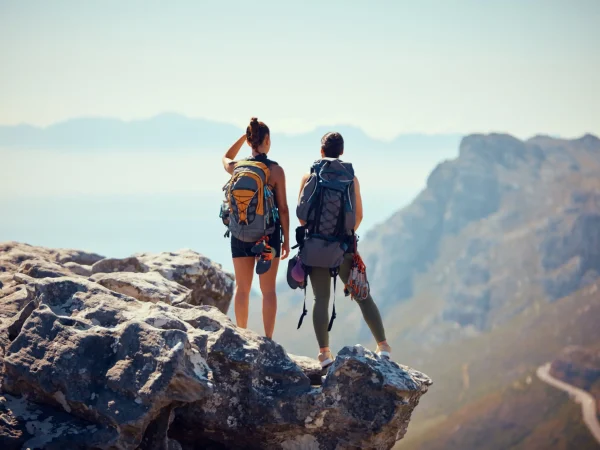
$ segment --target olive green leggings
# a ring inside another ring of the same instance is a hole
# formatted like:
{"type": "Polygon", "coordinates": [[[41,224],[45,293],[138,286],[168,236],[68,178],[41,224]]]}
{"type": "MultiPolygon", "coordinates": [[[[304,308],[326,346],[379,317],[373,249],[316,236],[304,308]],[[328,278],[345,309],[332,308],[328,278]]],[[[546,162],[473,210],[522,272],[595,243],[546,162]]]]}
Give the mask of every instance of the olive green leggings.
{"type": "MultiPolygon", "coordinates": [[[[313,267],[309,275],[312,287],[315,297],[315,301],[313,309],[313,322],[316,336],[320,348],[329,347],[329,334],[328,330],[329,320],[329,303],[331,292],[331,287],[332,281],[329,269],[313,267]]],[[[357,302],[361,309],[363,316],[373,335],[378,343],[386,340],[385,333],[381,317],[379,311],[370,294],[366,300],[357,302]]],[[[352,264],[353,254],[346,254],[339,270],[339,277],[343,283],[342,285],[338,284],[336,291],[339,293],[343,292],[343,284],[347,283],[352,264]]]]}

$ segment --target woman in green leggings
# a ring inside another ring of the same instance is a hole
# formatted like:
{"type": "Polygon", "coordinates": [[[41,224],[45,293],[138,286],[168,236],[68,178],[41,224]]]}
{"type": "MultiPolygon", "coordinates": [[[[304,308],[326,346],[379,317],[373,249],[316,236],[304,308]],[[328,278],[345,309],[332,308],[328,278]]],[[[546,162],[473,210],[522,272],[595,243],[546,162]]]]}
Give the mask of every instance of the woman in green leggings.
{"type": "MultiPolygon", "coordinates": [[[[313,310],[313,321],[315,332],[319,346],[319,352],[318,359],[324,369],[333,363],[333,358],[329,346],[329,334],[328,330],[329,320],[329,303],[331,292],[331,276],[328,268],[312,267],[309,276],[315,299],[313,310]]],[[[358,302],[365,320],[377,342],[376,354],[389,358],[391,354],[391,348],[387,343],[384,329],[380,313],[370,294],[367,298],[358,302]]],[[[342,136],[338,133],[326,133],[321,142],[321,158],[339,158],[343,153],[344,142],[342,136]]],[[[355,205],[356,219],[355,232],[358,228],[363,218],[363,209],[359,181],[355,176],[354,181],[354,187],[356,199],[355,205]]],[[[345,253],[344,260],[339,269],[339,278],[345,284],[347,283],[353,261],[353,253],[345,253]]],[[[310,175],[305,173],[301,183],[300,195],[310,175]]],[[[301,224],[306,225],[301,219],[301,224]]],[[[348,248],[353,249],[352,244],[348,248]]]]}

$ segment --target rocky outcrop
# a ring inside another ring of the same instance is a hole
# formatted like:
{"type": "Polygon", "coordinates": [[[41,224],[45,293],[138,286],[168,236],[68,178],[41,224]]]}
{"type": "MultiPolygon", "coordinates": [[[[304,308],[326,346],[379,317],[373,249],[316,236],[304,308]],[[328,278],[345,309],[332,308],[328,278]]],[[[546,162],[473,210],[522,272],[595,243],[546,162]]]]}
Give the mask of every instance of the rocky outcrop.
{"type": "Polygon", "coordinates": [[[176,253],[166,252],[157,254],[143,253],[135,256],[151,271],[156,271],[166,278],[192,290],[191,305],[213,305],[226,314],[228,310],[233,291],[233,275],[223,271],[221,265],[214,263],[209,259],[191,250],[184,250],[176,253]]]}
{"type": "Polygon", "coordinates": [[[232,275],[222,270],[221,266],[200,254],[191,250],[184,250],[154,254],[144,253],[124,258],[105,258],[97,254],[68,249],[51,249],[14,242],[0,243],[0,298],[13,293],[19,283],[14,281],[12,274],[18,272],[36,278],[70,276],[94,277],[98,280],[103,279],[102,284],[110,284],[112,289],[143,300],[158,299],[167,303],[183,301],[195,305],[210,305],[215,306],[224,313],[228,311],[233,291],[234,283],[232,275]],[[161,276],[152,275],[153,271],[161,276]],[[134,274],[150,274],[138,276],[134,274]]]}
{"type": "Polygon", "coordinates": [[[74,273],[67,269],[64,269],[57,264],[42,260],[27,260],[22,263],[19,268],[19,272],[34,278],[59,277],[74,275],[74,273]]]}
{"type": "Polygon", "coordinates": [[[18,265],[26,260],[39,259],[57,263],[63,266],[69,263],[75,263],[80,265],[89,266],[105,257],[94,253],[71,249],[53,249],[41,247],[35,247],[27,244],[15,242],[5,242],[0,244],[0,267],[4,267],[18,265]]]}
{"type": "Polygon", "coordinates": [[[51,450],[82,449],[94,449],[107,448],[116,444],[118,437],[118,432],[114,429],[105,426],[89,423],[61,410],[50,406],[32,402],[23,397],[17,397],[4,393],[0,398],[0,447],[4,450],[38,449],[51,450]]]}
{"type": "MultiPolygon", "coordinates": [[[[194,449],[215,448],[282,449],[304,448],[311,449],[391,448],[404,435],[414,409],[432,381],[420,372],[381,358],[360,346],[343,348],[323,379],[317,360],[290,355],[278,343],[237,327],[214,306],[192,304],[193,288],[199,289],[200,267],[215,271],[204,277],[204,292],[224,290],[217,282],[232,279],[193,253],[169,254],[135,256],[149,271],[97,273],[87,279],[79,275],[37,278],[18,272],[25,259],[4,272],[12,293],[0,298],[6,316],[0,326],[0,387],[0,448],[142,449],[194,449]],[[194,287],[182,287],[175,280],[185,280],[194,287]]],[[[32,262],[44,257],[44,250],[28,249],[32,262]]]]}
{"type": "MultiPolygon", "coordinates": [[[[0,299],[15,293],[21,283],[13,279],[16,272],[35,278],[56,277],[79,275],[87,276],[92,264],[104,258],[98,254],[69,249],[52,249],[15,242],[2,242],[0,246],[0,299]]],[[[0,304],[0,323],[3,317],[2,311],[6,305],[0,304]]]]}
{"type": "MultiPolygon", "coordinates": [[[[226,448],[286,449],[291,448],[324,449],[369,449],[390,448],[404,436],[412,411],[431,381],[423,374],[378,357],[361,346],[347,347],[340,351],[333,366],[329,370],[322,387],[310,386],[300,370],[281,350],[269,351],[270,341],[267,346],[257,348],[255,357],[223,363],[222,356],[212,364],[209,356],[209,365],[217,368],[215,375],[216,385],[215,394],[209,403],[195,402],[178,410],[172,433],[184,448],[203,448],[199,444],[206,446],[220,444],[226,448]],[[202,436],[192,430],[199,420],[207,428],[202,436]],[[249,372],[257,374],[242,381],[249,372]],[[259,362],[258,368],[252,368],[252,361],[259,362]],[[253,442],[246,442],[250,433],[253,442]]],[[[232,341],[229,353],[238,343],[232,341]]]]}
{"type": "MultiPolygon", "coordinates": [[[[213,385],[208,378],[209,369],[200,353],[202,349],[191,342],[203,340],[181,317],[191,317],[191,310],[167,309],[166,305],[151,305],[111,291],[91,282],[70,278],[44,279],[35,284],[35,295],[39,302],[7,349],[4,359],[3,391],[13,395],[26,395],[30,400],[60,408],[82,419],[119,429],[119,443],[125,448],[137,448],[148,425],[166,408],[177,402],[191,402],[210,396],[213,385]]],[[[204,312],[198,309],[197,316],[204,312]]]]}
{"type": "MultiPolygon", "coordinates": [[[[547,229],[541,244],[542,263],[547,272],[544,278],[544,286],[553,301],[560,298],[594,281],[600,275],[600,210],[578,213],[573,223],[571,217],[567,217],[550,225],[547,229]],[[589,274],[594,276],[585,277],[589,274]]],[[[591,201],[600,207],[600,190],[596,198],[591,201]]]]}
{"type": "Polygon", "coordinates": [[[113,291],[128,295],[142,301],[155,303],[160,301],[170,304],[187,303],[191,303],[192,291],[182,285],[166,279],[157,272],[139,273],[119,272],[117,273],[99,273],[92,276],[91,280],[113,291]]]}
{"type": "Polygon", "coordinates": [[[83,276],[87,277],[92,275],[92,266],[88,266],[84,265],[74,262],[68,262],[63,265],[67,269],[72,273],[83,276]]]}
{"type": "Polygon", "coordinates": [[[292,353],[287,355],[296,363],[311,382],[311,384],[318,385],[322,383],[322,370],[320,365],[318,361],[309,357],[293,355],[292,353]]]}
{"type": "Polygon", "coordinates": [[[147,268],[135,257],[129,257],[125,258],[106,258],[96,262],[91,268],[92,274],[103,273],[128,272],[146,272],[147,268]]]}
{"type": "Polygon", "coordinates": [[[69,249],[49,249],[50,253],[54,256],[54,260],[58,263],[67,266],[71,263],[73,263],[84,266],[90,266],[101,260],[105,257],[95,253],[86,252],[81,250],[69,249]]]}

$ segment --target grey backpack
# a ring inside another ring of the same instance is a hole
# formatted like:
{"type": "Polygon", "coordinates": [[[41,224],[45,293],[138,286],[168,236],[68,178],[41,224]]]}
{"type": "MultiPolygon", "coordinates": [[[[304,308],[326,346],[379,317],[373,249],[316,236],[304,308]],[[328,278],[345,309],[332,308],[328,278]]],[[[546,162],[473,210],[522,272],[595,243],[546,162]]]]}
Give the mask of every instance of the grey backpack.
{"type": "MultiPolygon", "coordinates": [[[[335,158],[324,158],[315,162],[311,168],[310,175],[303,188],[297,208],[297,217],[307,223],[297,235],[298,245],[300,247],[299,256],[302,263],[309,270],[313,267],[328,268],[334,281],[334,298],[333,311],[329,326],[329,331],[336,316],[335,309],[335,285],[339,269],[349,245],[350,238],[353,234],[356,221],[354,181],[354,171],[352,165],[335,158]]],[[[298,329],[306,312],[305,305],[299,322],[298,329]]]]}
{"type": "Polygon", "coordinates": [[[356,221],[355,212],[354,171],[351,164],[334,158],[324,158],[315,162],[312,166],[310,176],[303,188],[297,208],[297,217],[307,223],[305,227],[306,233],[300,251],[300,259],[305,266],[335,269],[340,266],[347,248],[348,237],[353,234],[356,221]]]}

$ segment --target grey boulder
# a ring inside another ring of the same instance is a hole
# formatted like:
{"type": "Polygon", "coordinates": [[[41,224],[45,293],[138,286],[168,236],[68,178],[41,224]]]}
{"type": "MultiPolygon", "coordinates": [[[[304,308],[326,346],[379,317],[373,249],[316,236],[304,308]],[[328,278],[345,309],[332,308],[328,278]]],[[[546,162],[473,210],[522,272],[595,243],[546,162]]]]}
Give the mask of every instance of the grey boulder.
{"type": "Polygon", "coordinates": [[[92,274],[101,273],[128,272],[146,272],[147,270],[145,266],[135,257],[128,257],[126,258],[105,258],[93,264],[91,268],[92,274]]]}
{"type": "Polygon", "coordinates": [[[216,306],[222,313],[227,313],[233,292],[234,284],[233,276],[222,269],[221,265],[213,262],[208,258],[192,250],[181,250],[177,252],[165,252],[157,254],[143,253],[135,256],[151,271],[156,271],[168,279],[176,282],[192,290],[191,304],[196,305],[207,305],[216,306]]]}
{"type": "Polygon", "coordinates": [[[176,418],[169,433],[188,450],[204,448],[259,449],[390,449],[405,434],[412,412],[432,381],[421,373],[379,357],[360,346],[342,348],[327,374],[323,386],[312,386],[300,368],[272,342],[265,340],[255,348],[244,345],[239,336],[230,333],[220,346],[211,348],[207,360],[213,371],[215,382],[215,392],[209,401],[191,403],[176,410],[176,418]]]}
{"type": "Polygon", "coordinates": [[[30,400],[58,408],[81,419],[117,430],[119,435],[116,448],[133,449],[139,445],[146,429],[152,421],[158,418],[163,410],[177,404],[199,400],[211,394],[212,384],[208,378],[208,369],[194,341],[193,328],[175,315],[179,309],[139,302],[130,297],[115,293],[97,284],[74,278],[41,279],[35,286],[39,307],[33,310],[16,337],[7,349],[4,359],[3,391],[16,396],[27,395],[30,400]]]}
{"type": "Polygon", "coordinates": [[[24,397],[17,397],[7,394],[0,396],[0,449],[5,450],[20,450],[24,449],[37,450],[78,450],[106,448],[116,443],[118,434],[116,430],[79,419],[65,412],[47,405],[37,404],[29,401],[24,397]]]}
{"type": "Polygon", "coordinates": [[[142,301],[154,303],[161,301],[170,304],[187,303],[191,303],[192,291],[182,285],[166,279],[160,274],[156,272],[141,273],[121,272],[115,273],[99,273],[92,276],[91,279],[101,285],[113,291],[128,295],[142,301]]]}

